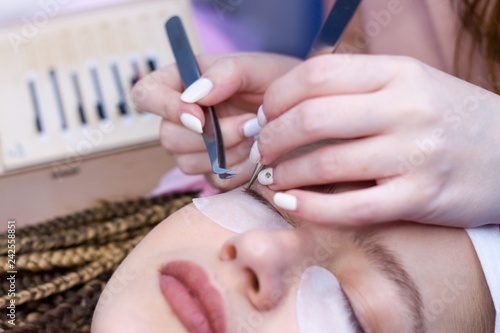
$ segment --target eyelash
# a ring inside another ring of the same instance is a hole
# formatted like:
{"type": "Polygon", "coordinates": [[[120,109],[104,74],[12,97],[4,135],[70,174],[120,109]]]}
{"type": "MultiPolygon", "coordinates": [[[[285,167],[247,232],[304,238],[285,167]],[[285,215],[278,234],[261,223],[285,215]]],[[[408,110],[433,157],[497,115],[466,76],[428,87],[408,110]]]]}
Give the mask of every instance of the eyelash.
{"type": "Polygon", "coordinates": [[[343,299],[346,305],[349,309],[348,313],[349,315],[349,319],[353,327],[352,328],[354,329],[355,333],[365,333],[365,331],[362,327],[357,317],[356,317],[355,313],[347,296],[342,288],[340,288],[343,299]]]}

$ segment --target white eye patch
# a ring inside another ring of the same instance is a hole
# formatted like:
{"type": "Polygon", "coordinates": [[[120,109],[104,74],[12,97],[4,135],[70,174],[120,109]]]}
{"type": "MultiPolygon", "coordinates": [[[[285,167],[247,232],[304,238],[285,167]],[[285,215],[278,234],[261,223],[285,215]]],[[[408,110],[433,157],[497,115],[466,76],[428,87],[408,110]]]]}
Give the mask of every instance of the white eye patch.
{"type": "Polygon", "coordinates": [[[349,307],[345,300],[338,282],[336,278],[330,271],[318,266],[311,266],[306,269],[302,276],[297,293],[297,317],[300,333],[322,333],[326,332],[339,333],[354,333],[355,331],[350,322],[349,317],[349,307]]]}
{"type": "Polygon", "coordinates": [[[242,233],[256,229],[292,229],[292,226],[280,215],[272,210],[264,204],[244,192],[244,188],[240,187],[231,191],[209,197],[193,199],[193,202],[199,211],[216,223],[229,230],[238,233],[242,233]]]}

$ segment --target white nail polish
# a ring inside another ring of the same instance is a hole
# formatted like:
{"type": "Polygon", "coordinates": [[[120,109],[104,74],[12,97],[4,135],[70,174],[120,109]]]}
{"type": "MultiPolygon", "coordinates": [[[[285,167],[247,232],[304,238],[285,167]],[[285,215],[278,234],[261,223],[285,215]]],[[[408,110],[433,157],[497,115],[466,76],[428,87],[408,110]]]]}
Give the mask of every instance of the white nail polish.
{"type": "Polygon", "coordinates": [[[183,113],[180,117],[181,123],[187,128],[197,133],[202,134],[203,132],[201,121],[199,119],[192,115],[187,113],[183,113]]]}
{"type": "Polygon", "coordinates": [[[252,118],[254,119],[249,120],[245,123],[243,127],[244,135],[247,137],[252,137],[260,133],[261,129],[261,127],[259,126],[257,118],[252,118]]]}
{"type": "Polygon", "coordinates": [[[284,193],[276,193],[274,196],[273,200],[274,202],[277,206],[286,210],[293,211],[297,209],[297,198],[294,196],[284,193]]]}
{"type": "Polygon", "coordinates": [[[258,110],[257,118],[258,120],[258,124],[262,127],[263,127],[267,124],[267,120],[263,110],[263,106],[261,105],[258,110]]]}
{"type": "Polygon", "coordinates": [[[271,168],[267,168],[263,170],[258,174],[258,180],[260,184],[265,185],[269,185],[273,184],[273,169],[271,168]]]}
{"type": "Polygon", "coordinates": [[[255,141],[251,149],[249,158],[252,163],[256,163],[255,164],[260,162],[261,157],[258,146],[258,141],[255,141]]]}
{"type": "Polygon", "coordinates": [[[189,86],[181,95],[181,100],[187,103],[193,103],[197,102],[201,99],[208,95],[208,93],[212,90],[213,86],[212,81],[206,78],[200,78],[189,86]]]}

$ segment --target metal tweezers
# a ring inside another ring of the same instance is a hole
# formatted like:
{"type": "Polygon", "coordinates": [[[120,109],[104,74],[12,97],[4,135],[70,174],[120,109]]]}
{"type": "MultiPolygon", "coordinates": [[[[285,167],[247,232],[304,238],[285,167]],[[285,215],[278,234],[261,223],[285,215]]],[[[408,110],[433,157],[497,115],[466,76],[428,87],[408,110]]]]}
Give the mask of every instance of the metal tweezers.
{"type": "MultiPolygon", "coordinates": [[[[173,16],[165,24],[167,33],[172,50],[185,88],[188,87],[202,76],[200,71],[185,31],[181,19],[177,16],[173,16]]],[[[217,116],[213,106],[206,107],[201,105],[205,115],[205,124],[202,135],[206,146],[211,163],[212,169],[215,174],[218,174],[221,179],[228,179],[236,176],[237,174],[228,173],[232,170],[226,168],[225,152],[222,134],[217,116]]]]}
{"type": "MultiPolygon", "coordinates": [[[[343,34],[348,24],[352,18],[361,0],[337,0],[331,10],[328,16],[316,36],[308,53],[307,58],[322,54],[333,53],[336,49],[343,34]]],[[[251,187],[264,167],[263,163],[258,163],[255,168],[248,184],[247,188],[251,187]]]]}

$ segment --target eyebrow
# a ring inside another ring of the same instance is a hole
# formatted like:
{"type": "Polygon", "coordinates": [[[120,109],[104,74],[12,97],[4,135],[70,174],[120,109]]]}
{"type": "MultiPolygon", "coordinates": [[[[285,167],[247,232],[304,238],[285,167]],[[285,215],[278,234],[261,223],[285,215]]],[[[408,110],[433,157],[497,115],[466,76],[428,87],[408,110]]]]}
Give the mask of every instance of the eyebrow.
{"type": "Polygon", "coordinates": [[[358,231],[354,237],[355,244],[358,245],[380,272],[397,287],[398,293],[403,300],[410,313],[412,332],[426,332],[424,321],[422,296],[416,284],[408,272],[404,269],[399,260],[394,253],[375,240],[375,236],[374,232],[358,231]]]}
{"type": "Polygon", "coordinates": [[[258,201],[262,203],[273,211],[281,215],[277,209],[267,200],[258,192],[251,188],[249,188],[245,187],[243,192],[248,195],[249,195],[258,201]]]}

